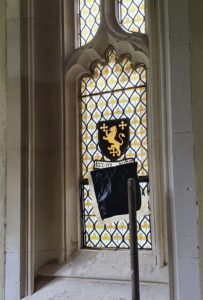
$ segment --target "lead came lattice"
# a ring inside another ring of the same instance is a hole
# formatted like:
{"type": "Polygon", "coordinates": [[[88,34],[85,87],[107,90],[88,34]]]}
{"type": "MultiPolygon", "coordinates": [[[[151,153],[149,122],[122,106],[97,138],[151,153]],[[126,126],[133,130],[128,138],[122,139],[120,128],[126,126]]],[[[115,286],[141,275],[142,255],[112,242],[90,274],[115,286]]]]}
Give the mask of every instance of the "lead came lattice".
{"type": "Polygon", "coordinates": [[[100,0],[80,0],[79,3],[79,36],[80,46],[82,46],[86,44],[92,40],[96,34],[97,31],[99,26],[100,20],[100,0]]]}
{"type": "Polygon", "coordinates": [[[118,0],[119,6],[119,20],[126,31],[133,33],[131,32],[136,32],[145,33],[145,0],[118,0]]]}
{"type": "MultiPolygon", "coordinates": [[[[128,118],[130,119],[130,145],[125,154],[118,159],[135,158],[138,163],[138,176],[148,176],[147,136],[146,87],[146,71],[145,66],[139,65],[134,70],[129,56],[125,56],[121,60],[117,61],[115,50],[111,47],[107,53],[107,57],[105,63],[99,62],[95,63],[92,70],[92,76],[86,76],[81,79],[81,115],[82,137],[81,149],[82,179],[86,178],[87,172],[93,169],[94,161],[99,160],[110,161],[101,154],[98,144],[98,140],[97,123],[102,120],[106,120],[128,118]]],[[[125,221],[103,225],[98,224],[96,217],[94,213],[89,192],[89,186],[82,186],[83,209],[84,237],[84,246],[94,248],[129,248],[129,224],[125,221]]],[[[138,243],[140,249],[151,249],[151,239],[150,216],[144,216],[139,219],[137,224],[138,232],[138,243]]],[[[142,193],[143,195],[148,193],[148,188],[147,183],[141,183],[142,193]]]]}

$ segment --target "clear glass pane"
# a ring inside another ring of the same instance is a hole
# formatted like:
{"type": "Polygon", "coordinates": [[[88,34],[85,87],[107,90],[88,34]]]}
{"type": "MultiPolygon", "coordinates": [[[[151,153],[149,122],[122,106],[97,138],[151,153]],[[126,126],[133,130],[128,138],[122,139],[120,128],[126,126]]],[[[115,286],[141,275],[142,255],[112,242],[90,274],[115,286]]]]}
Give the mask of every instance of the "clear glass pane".
{"type": "Polygon", "coordinates": [[[79,0],[79,34],[80,46],[82,46],[86,44],[92,40],[96,33],[98,29],[100,21],[100,0],[79,0]]]}
{"type": "Polygon", "coordinates": [[[119,6],[119,20],[121,24],[124,28],[126,30],[129,32],[136,32],[145,33],[145,0],[118,0],[119,6]]]}
{"type": "MultiPolygon", "coordinates": [[[[108,161],[109,159],[103,156],[98,145],[98,140],[97,123],[102,120],[118,119],[126,117],[130,119],[130,144],[125,154],[118,159],[133,158],[138,162],[138,176],[148,176],[147,130],[147,117],[146,76],[146,71],[145,66],[141,65],[134,69],[128,56],[121,61],[117,60],[115,51],[112,47],[107,53],[106,63],[102,65],[98,62],[95,66],[91,77],[83,77],[81,81],[81,104],[82,142],[81,149],[82,177],[86,178],[88,172],[93,170],[95,160],[101,160],[108,161]]],[[[89,185],[83,187],[83,201],[84,243],[85,247],[100,248],[129,248],[129,224],[125,221],[103,225],[98,224],[92,205],[92,201],[89,192],[89,185]]],[[[151,241],[150,216],[143,216],[138,219],[138,244],[140,249],[151,249],[151,241]]],[[[141,186],[143,197],[149,192],[147,183],[142,183],[141,186]]]]}

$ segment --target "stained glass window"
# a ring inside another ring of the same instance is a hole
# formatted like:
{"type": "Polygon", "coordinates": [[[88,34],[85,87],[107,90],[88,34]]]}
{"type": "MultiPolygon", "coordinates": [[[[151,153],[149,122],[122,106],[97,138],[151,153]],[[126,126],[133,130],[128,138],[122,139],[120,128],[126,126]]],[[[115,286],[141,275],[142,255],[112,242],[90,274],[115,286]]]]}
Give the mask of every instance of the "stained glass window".
{"type": "Polygon", "coordinates": [[[94,37],[98,29],[100,21],[100,0],[79,0],[79,36],[80,46],[82,46],[86,44],[91,41],[94,37]]]}
{"type": "Polygon", "coordinates": [[[119,20],[121,24],[124,28],[126,30],[129,32],[136,32],[145,33],[145,0],[118,0],[119,6],[119,20]]]}
{"type": "MultiPolygon", "coordinates": [[[[144,65],[133,67],[129,56],[126,56],[119,60],[117,59],[115,50],[111,47],[107,53],[105,62],[96,62],[93,67],[92,72],[92,76],[86,76],[82,78],[81,83],[81,156],[81,171],[83,180],[87,177],[87,173],[93,169],[95,159],[96,160],[110,161],[101,152],[98,143],[98,137],[97,124],[99,121],[125,118],[130,118],[130,144],[126,152],[118,159],[134,158],[138,163],[138,175],[148,177],[148,157],[147,150],[148,146],[147,137],[147,116],[146,73],[146,69],[144,65]]],[[[129,248],[129,224],[125,221],[103,225],[99,224],[95,215],[88,185],[82,185],[82,205],[83,209],[82,214],[83,220],[84,242],[84,247],[97,248],[129,248]]],[[[151,249],[151,241],[150,216],[144,216],[139,218],[137,223],[138,233],[138,245],[140,249],[151,249]]],[[[149,191],[147,182],[141,183],[142,195],[147,195],[149,191]]]]}

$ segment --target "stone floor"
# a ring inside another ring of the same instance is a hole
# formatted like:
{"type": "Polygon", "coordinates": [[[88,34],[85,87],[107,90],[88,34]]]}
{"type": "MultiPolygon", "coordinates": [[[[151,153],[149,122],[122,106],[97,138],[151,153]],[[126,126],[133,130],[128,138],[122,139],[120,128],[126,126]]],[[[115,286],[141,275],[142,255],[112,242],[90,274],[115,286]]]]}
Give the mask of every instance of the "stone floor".
{"type": "MultiPolygon", "coordinates": [[[[24,298],[24,300],[110,300],[131,300],[130,264],[130,258],[129,251],[87,251],[81,250],[72,256],[69,260],[63,264],[59,264],[56,262],[51,262],[43,267],[38,272],[38,279],[36,283],[36,291],[32,296],[24,298]]],[[[169,300],[168,271],[166,267],[161,268],[157,268],[149,252],[140,256],[140,266],[139,270],[140,280],[140,288],[141,300],[169,300]]]]}
{"type": "MultiPolygon", "coordinates": [[[[131,286],[129,281],[115,281],[96,280],[64,278],[54,278],[52,279],[42,278],[37,286],[37,290],[34,295],[22,299],[27,300],[131,300],[131,286]]],[[[167,284],[147,283],[140,283],[140,296],[141,300],[169,300],[168,292],[168,288],[167,284]]]]}

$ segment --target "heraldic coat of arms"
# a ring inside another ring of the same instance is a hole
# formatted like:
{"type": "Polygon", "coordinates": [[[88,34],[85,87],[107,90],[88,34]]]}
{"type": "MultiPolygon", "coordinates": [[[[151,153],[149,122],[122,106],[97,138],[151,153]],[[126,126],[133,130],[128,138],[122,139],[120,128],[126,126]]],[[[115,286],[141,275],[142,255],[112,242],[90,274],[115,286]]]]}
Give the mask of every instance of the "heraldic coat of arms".
{"type": "Polygon", "coordinates": [[[126,151],[129,144],[129,126],[130,122],[128,118],[123,119],[111,120],[105,121],[101,121],[97,124],[98,134],[99,145],[102,153],[108,158],[112,161],[114,161],[120,158],[126,151]]]}

